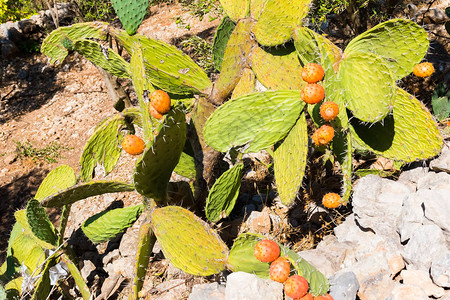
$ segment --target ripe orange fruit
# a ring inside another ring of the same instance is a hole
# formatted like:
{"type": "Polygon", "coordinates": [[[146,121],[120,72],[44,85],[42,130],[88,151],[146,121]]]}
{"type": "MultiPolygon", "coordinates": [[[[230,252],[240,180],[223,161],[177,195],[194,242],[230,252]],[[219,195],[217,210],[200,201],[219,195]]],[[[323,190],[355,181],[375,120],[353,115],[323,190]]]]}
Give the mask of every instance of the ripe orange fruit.
{"type": "Polygon", "coordinates": [[[334,135],[334,130],[332,126],[325,124],[318,129],[314,132],[312,138],[314,143],[318,146],[324,146],[326,145],[333,139],[334,135]]]}
{"type": "Polygon", "coordinates": [[[324,89],[321,85],[314,83],[309,83],[302,89],[301,94],[301,99],[305,102],[309,104],[315,104],[319,102],[323,99],[325,95],[325,91],[324,89]]]}
{"type": "Polygon", "coordinates": [[[429,62],[422,62],[424,63],[417,64],[413,69],[413,73],[418,77],[427,77],[433,74],[435,70],[433,64],[429,62]]]}
{"type": "Polygon", "coordinates": [[[150,96],[150,103],[155,109],[155,110],[161,114],[165,114],[169,112],[170,110],[171,105],[171,101],[169,96],[165,91],[161,90],[155,90],[150,96]]]}
{"type": "Polygon", "coordinates": [[[339,207],[341,204],[341,198],[339,194],[335,193],[328,193],[324,195],[322,199],[322,204],[326,207],[332,209],[339,207]]]}
{"type": "Polygon", "coordinates": [[[307,293],[309,286],[307,281],[304,277],[297,275],[291,275],[284,283],[284,290],[286,295],[290,297],[295,299],[303,297],[307,293]]]}
{"type": "Polygon", "coordinates": [[[149,107],[149,109],[151,116],[157,119],[161,119],[163,116],[164,115],[160,113],[153,107],[154,106],[150,104],[149,107]]]}
{"type": "Polygon", "coordinates": [[[129,154],[133,155],[137,155],[142,153],[143,152],[145,148],[145,144],[143,140],[139,137],[135,135],[126,135],[122,143],[122,149],[129,154]]]}
{"type": "Polygon", "coordinates": [[[332,296],[329,294],[324,295],[315,297],[314,296],[314,300],[334,300],[332,296]]]}
{"type": "Polygon", "coordinates": [[[271,240],[266,239],[260,241],[255,245],[254,252],[255,257],[262,262],[266,262],[267,263],[272,262],[280,256],[280,249],[277,243],[271,240]]]}
{"type": "Polygon", "coordinates": [[[309,293],[306,294],[306,295],[300,298],[297,299],[301,300],[314,300],[314,297],[309,293]]]}
{"type": "Polygon", "coordinates": [[[308,63],[303,67],[301,75],[303,80],[309,83],[315,83],[322,80],[324,76],[324,70],[322,66],[318,64],[314,63],[308,63]]]}
{"type": "Polygon", "coordinates": [[[320,114],[325,121],[330,121],[335,119],[339,112],[339,108],[337,104],[335,102],[331,101],[325,101],[320,107],[320,114]]]}
{"type": "Polygon", "coordinates": [[[289,276],[290,272],[290,265],[287,259],[282,257],[280,257],[273,261],[270,265],[270,279],[282,283],[286,281],[289,276]]]}

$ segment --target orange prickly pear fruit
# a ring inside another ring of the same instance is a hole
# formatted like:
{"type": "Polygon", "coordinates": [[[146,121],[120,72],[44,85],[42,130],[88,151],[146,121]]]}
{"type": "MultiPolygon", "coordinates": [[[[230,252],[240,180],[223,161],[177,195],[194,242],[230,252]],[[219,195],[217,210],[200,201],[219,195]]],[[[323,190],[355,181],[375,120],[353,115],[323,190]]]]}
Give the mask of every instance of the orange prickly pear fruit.
{"type": "Polygon", "coordinates": [[[161,114],[165,114],[169,112],[170,110],[171,105],[171,101],[169,96],[165,91],[161,90],[155,90],[150,96],[150,102],[151,106],[153,106],[155,110],[161,114]]]}
{"type": "Polygon", "coordinates": [[[126,135],[122,143],[122,149],[129,154],[133,155],[137,155],[142,153],[143,152],[145,148],[145,144],[143,140],[139,137],[135,135],[126,135]]]}
{"type": "Polygon", "coordinates": [[[309,288],[309,286],[307,280],[303,277],[299,275],[291,275],[284,283],[284,290],[286,295],[290,297],[295,299],[303,297],[307,292],[309,288]]]}
{"type": "Polygon", "coordinates": [[[314,297],[309,293],[308,293],[303,296],[303,297],[295,299],[295,300],[299,299],[297,300],[314,300],[314,297]]]}
{"type": "Polygon", "coordinates": [[[270,264],[270,279],[282,283],[286,281],[289,276],[290,272],[290,265],[287,259],[283,257],[279,257],[274,261],[270,264]]]}
{"type": "Polygon", "coordinates": [[[318,129],[314,132],[312,138],[314,143],[318,146],[324,146],[326,145],[333,139],[334,135],[334,131],[333,127],[327,124],[324,124],[318,129]]]}
{"type": "Polygon", "coordinates": [[[254,252],[255,257],[262,262],[266,262],[267,263],[272,262],[280,256],[280,249],[277,243],[271,240],[266,239],[260,241],[255,245],[254,252]]]}
{"type": "Polygon", "coordinates": [[[341,196],[336,193],[328,193],[324,195],[322,199],[322,204],[326,207],[332,209],[339,207],[342,203],[341,202],[341,196]]]}
{"type": "Polygon", "coordinates": [[[303,80],[309,83],[315,83],[322,80],[324,76],[324,70],[322,66],[316,63],[308,63],[303,67],[301,75],[303,80]]]}
{"type": "Polygon", "coordinates": [[[324,295],[315,297],[314,296],[314,300],[333,300],[333,297],[329,294],[324,295]]]}
{"type": "Polygon", "coordinates": [[[154,106],[150,104],[149,107],[149,109],[151,116],[157,119],[161,119],[163,116],[164,115],[160,113],[153,107],[154,106]]]}
{"type": "Polygon", "coordinates": [[[309,83],[302,89],[301,94],[301,99],[305,102],[309,104],[315,104],[319,102],[323,99],[325,95],[325,91],[323,87],[320,85],[316,83],[309,83]]]}
{"type": "Polygon", "coordinates": [[[433,64],[429,62],[422,62],[424,63],[417,64],[413,69],[413,74],[417,76],[418,77],[427,77],[433,74],[435,70],[433,64]]]}
{"type": "Polygon", "coordinates": [[[330,121],[335,119],[339,112],[339,108],[337,104],[335,102],[331,101],[325,101],[320,107],[320,114],[325,121],[330,121]]]}

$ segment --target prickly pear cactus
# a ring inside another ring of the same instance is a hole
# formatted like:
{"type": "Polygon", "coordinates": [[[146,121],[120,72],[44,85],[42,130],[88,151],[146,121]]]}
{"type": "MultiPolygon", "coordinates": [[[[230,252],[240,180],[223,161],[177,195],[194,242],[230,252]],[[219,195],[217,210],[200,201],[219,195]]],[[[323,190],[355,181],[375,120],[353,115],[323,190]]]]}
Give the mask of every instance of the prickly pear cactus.
{"type": "Polygon", "coordinates": [[[167,186],[172,172],[178,163],[185,144],[187,126],[186,128],[185,113],[178,107],[172,109],[165,118],[163,127],[154,140],[152,144],[144,153],[136,165],[134,173],[134,184],[138,192],[143,195],[154,199],[159,204],[165,203],[167,199],[167,186]]]}
{"type": "Polygon", "coordinates": [[[235,165],[220,176],[214,184],[209,193],[206,204],[205,211],[207,218],[212,222],[216,222],[222,218],[227,217],[233,209],[239,193],[244,165],[240,163],[235,165]]]}
{"type": "Polygon", "coordinates": [[[280,145],[276,147],[273,154],[275,179],[278,193],[283,204],[288,205],[293,202],[296,198],[297,193],[302,183],[306,167],[308,150],[308,144],[307,125],[305,115],[303,112],[297,122],[280,145]]]}
{"type": "Polygon", "coordinates": [[[108,241],[124,231],[134,223],[142,212],[144,207],[143,205],[135,205],[122,208],[120,208],[104,211],[89,218],[83,223],[81,227],[85,235],[94,243],[100,243],[108,241]]]}
{"type": "MultiPolygon", "coordinates": [[[[269,278],[269,263],[264,263],[255,258],[254,253],[254,249],[257,242],[265,238],[264,236],[250,233],[244,233],[237,237],[230,251],[228,258],[228,265],[233,272],[241,271],[257,275],[262,278],[269,278]]],[[[281,252],[280,255],[287,257],[292,265],[293,265],[298,275],[303,276],[308,281],[311,293],[317,296],[322,295],[327,293],[329,289],[329,284],[326,277],[314,267],[296,253],[287,247],[279,244],[281,252]]]]}
{"type": "Polygon", "coordinates": [[[148,0],[111,0],[112,4],[122,24],[126,31],[129,35],[133,35],[136,31],[142,22],[144,17],[147,12],[147,8],[149,3],[148,0]]]}
{"type": "Polygon", "coordinates": [[[34,198],[39,201],[60,191],[75,185],[76,181],[76,177],[75,172],[70,166],[66,165],[62,165],[51,171],[44,179],[40,185],[36,193],[34,198]]]}
{"type": "Polygon", "coordinates": [[[27,221],[29,225],[31,230],[36,237],[52,245],[57,246],[57,242],[58,240],[56,231],[53,225],[50,221],[47,215],[45,210],[36,199],[31,199],[27,205],[26,211],[27,221]]]}
{"type": "Polygon", "coordinates": [[[249,153],[256,152],[271,146],[284,137],[289,131],[295,123],[304,105],[299,101],[300,95],[300,91],[267,91],[260,93],[255,93],[240,97],[226,103],[218,108],[206,123],[203,132],[206,143],[218,151],[225,152],[234,147],[242,147],[243,153],[249,153]],[[225,133],[222,128],[228,128],[225,133]]]}
{"type": "Polygon", "coordinates": [[[221,71],[221,67],[225,50],[230,36],[234,29],[236,25],[229,17],[225,17],[221,22],[218,27],[215,34],[213,41],[213,54],[214,64],[217,70],[221,71]]]}
{"type": "Polygon", "coordinates": [[[174,266],[190,274],[202,276],[206,276],[218,273],[225,269],[228,252],[228,248],[218,235],[206,223],[189,211],[183,208],[176,206],[166,206],[168,207],[158,208],[153,211],[151,220],[153,230],[160,244],[164,254],[171,262],[174,266]]]}

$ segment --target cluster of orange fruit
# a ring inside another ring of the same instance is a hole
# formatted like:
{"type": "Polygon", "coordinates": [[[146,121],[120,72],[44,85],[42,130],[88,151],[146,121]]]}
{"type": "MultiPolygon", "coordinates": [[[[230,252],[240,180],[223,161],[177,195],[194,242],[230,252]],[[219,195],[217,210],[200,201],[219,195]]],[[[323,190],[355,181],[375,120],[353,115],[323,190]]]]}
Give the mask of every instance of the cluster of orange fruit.
{"type": "MultiPolygon", "coordinates": [[[[163,115],[169,113],[171,106],[171,100],[169,96],[165,91],[161,90],[155,90],[150,96],[149,111],[152,117],[158,119],[162,119],[163,115]]],[[[144,152],[145,146],[145,142],[139,137],[136,135],[130,134],[126,135],[122,143],[122,149],[127,153],[133,155],[138,155],[144,152]]]]}
{"type": "Polygon", "coordinates": [[[280,247],[274,240],[265,239],[257,242],[254,248],[254,255],[260,262],[270,263],[270,270],[269,268],[270,279],[278,282],[283,283],[285,294],[295,300],[334,300],[329,294],[314,297],[312,294],[308,293],[309,285],[306,279],[302,276],[296,274],[290,275],[291,271],[290,264],[287,258],[280,256],[280,247]]]}
{"type": "MultiPolygon", "coordinates": [[[[325,96],[325,90],[318,82],[323,80],[325,73],[323,67],[316,63],[307,63],[302,70],[302,79],[308,84],[301,90],[301,97],[304,102],[308,104],[316,104],[322,101],[325,96]]],[[[330,124],[325,124],[313,133],[312,139],[317,146],[325,146],[334,138],[334,129],[330,124]]],[[[335,119],[339,112],[339,107],[335,102],[329,101],[324,101],[320,107],[320,114],[323,119],[328,122],[335,119]]]]}

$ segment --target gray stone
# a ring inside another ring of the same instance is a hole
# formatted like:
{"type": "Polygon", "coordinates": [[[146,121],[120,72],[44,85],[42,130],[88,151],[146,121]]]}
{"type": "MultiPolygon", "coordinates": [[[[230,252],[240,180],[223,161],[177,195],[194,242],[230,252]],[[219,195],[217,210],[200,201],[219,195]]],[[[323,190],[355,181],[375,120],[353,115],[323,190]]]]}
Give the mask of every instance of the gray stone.
{"type": "Polygon", "coordinates": [[[273,300],[283,300],[283,284],[269,279],[263,279],[253,274],[242,272],[234,272],[227,276],[227,282],[225,292],[226,299],[235,300],[258,300],[262,299],[273,300]]]}
{"type": "Polygon", "coordinates": [[[442,230],[436,225],[430,224],[428,225],[424,225],[418,228],[411,237],[409,241],[404,248],[402,255],[407,263],[407,269],[416,269],[428,271],[434,258],[440,254],[447,251],[445,244],[445,236],[442,230]]]}
{"type": "Polygon", "coordinates": [[[421,190],[409,195],[408,198],[404,201],[402,209],[401,214],[397,228],[397,232],[400,234],[401,242],[408,240],[419,227],[422,226],[424,219],[424,213],[422,205],[423,203],[423,194],[427,194],[426,190],[421,190]]]}
{"type": "Polygon", "coordinates": [[[450,173],[450,143],[446,142],[441,152],[440,156],[430,162],[430,168],[435,171],[438,172],[443,171],[449,173],[450,173]]]}
{"type": "Polygon", "coordinates": [[[134,257],[136,253],[136,245],[138,245],[138,240],[139,228],[133,226],[133,227],[129,228],[122,237],[119,247],[120,254],[123,256],[132,256],[134,257]]]}
{"type": "Polygon", "coordinates": [[[357,292],[359,288],[359,283],[356,276],[353,272],[344,271],[340,271],[333,275],[329,280],[330,286],[330,290],[329,294],[332,296],[334,300],[352,300],[356,299],[357,292]]]}
{"type": "Polygon", "coordinates": [[[352,214],[347,217],[343,223],[334,228],[334,233],[337,238],[339,242],[343,243],[344,242],[350,242],[359,244],[362,243],[366,243],[370,241],[375,235],[374,231],[367,230],[363,230],[355,221],[355,216],[356,215],[352,214]]]}
{"type": "Polygon", "coordinates": [[[351,265],[356,262],[355,255],[356,243],[346,241],[342,242],[339,242],[335,235],[326,235],[322,240],[317,246],[316,249],[321,251],[324,256],[329,259],[333,267],[337,268],[337,270],[344,268],[351,265]]]}
{"type": "Polygon", "coordinates": [[[95,267],[94,263],[89,260],[84,260],[83,262],[83,266],[80,271],[81,275],[86,282],[90,281],[88,279],[88,278],[91,274],[93,272],[96,270],[96,265],[95,267]]]}
{"type": "Polygon", "coordinates": [[[111,262],[119,258],[120,256],[119,250],[117,249],[116,249],[112,251],[107,253],[102,259],[103,264],[106,265],[111,262]]]}
{"type": "Polygon", "coordinates": [[[444,172],[434,173],[435,172],[430,172],[423,177],[419,179],[418,184],[418,189],[426,189],[430,190],[445,189],[450,191],[450,174],[448,174],[444,172]]]}
{"type": "Polygon", "coordinates": [[[424,197],[423,200],[425,215],[426,218],[430,220],[441,228],[445,231],[450,232],[450,192],[447,190],[442,189],[438,190],[431,190],[425,191],[428,197],[424,197]]]}
{"type": "Polygon", "coordinates": [[[413,192],[417,189],[417,184],[420,178],[421,178],[427,174],[429,169],[426,167],[420,167],[402,172],[399,176],[398,181],[410,187],[413,192]]]}
{"type": "Polygon", "coordinates": [[[225,286],[215,282],[211,283],[201,284],[193,286],[192,291],[188,298],[188,300],[225,300],[225,286]]]}
{"type": "Polygon", "coordinates": [[[436,298],[441,298],[444,294],[444,289],[434,284],[429,276],[429,272],[422,270],[403,270],[400,274],[403,280],[403,283],[407,285],[411,285],[419,287],[423,289],[427,296],[432,296],[436,298]]]}
{"type": "MultiPolygon", "coordinates": [[[[358,297],[363,300],[373,300],[386,299],[391,292],[395,285],[395,282],[391,279],[389,275],[387,274],[378,273],[370,276],[366,276],[361,280],[359,280],[360,287],[358,291],[358,297]]],[[[413,298],[404,298],[401,300],[410,299],[415,299],[413,298]]]]}
{"type": "Polygon", "coordinates": [[[299,255],[308,262],[315,267],[327,277],[331,276],[340,269],[339,265],[335,265],[328,257],[324,255],[324,252],[317,249],[310,249],[312,250],[307,250],[298,252],[298,256],[299,255]]]}
{"type": "MultiPolygon", "coordinates": [[[[407,299],[422,300],[427,300],[429,299],[425,292],[422,288],[416,286],[397,283],[392,290],[390,294],[386,299],[387,300],[403,300],[407,299]]],[[[379,299],[381,298],[376,298],[379,299]]]]}
{"type": "Polygon", "coordinates": [[[135,258],[133,257],[120,257],[112,263],[114,273],[116,273],[120,274],[129,279],[133,279],[134,278],[134,274],[135,258]]]}
{"type": "Polygon", "coordinates": [[[353,211],[355,215],[355,220],[364,228],[369,228],[373,230],[378,234],[383,235],[390,235],[395,232],[400,215],[403,203],[410,193],[408,186],[402,183],[386,179],[373,175],[368,175],[359,180],[355,187],[353,197],[353,211]]]}
{"type": "Polygon", "coordinates": [[[431,277],[435,284],[442,287],[449,288],[450,286],[450,251],[446,251],[448,252],[444,253],[437,257],[432,261],[430,273],[431,273],[431,277]]]}
{"type": "Polygon", "coordinates": [[[159,294],[157,299],[160,300],[177,300],[182,299],[186,297],[188,293],[186,283],[185,285],[185,280],[181,279],[175,279],[171,280],[165,281],[164,282],[160,284],[155,287],[159,294]]]}

